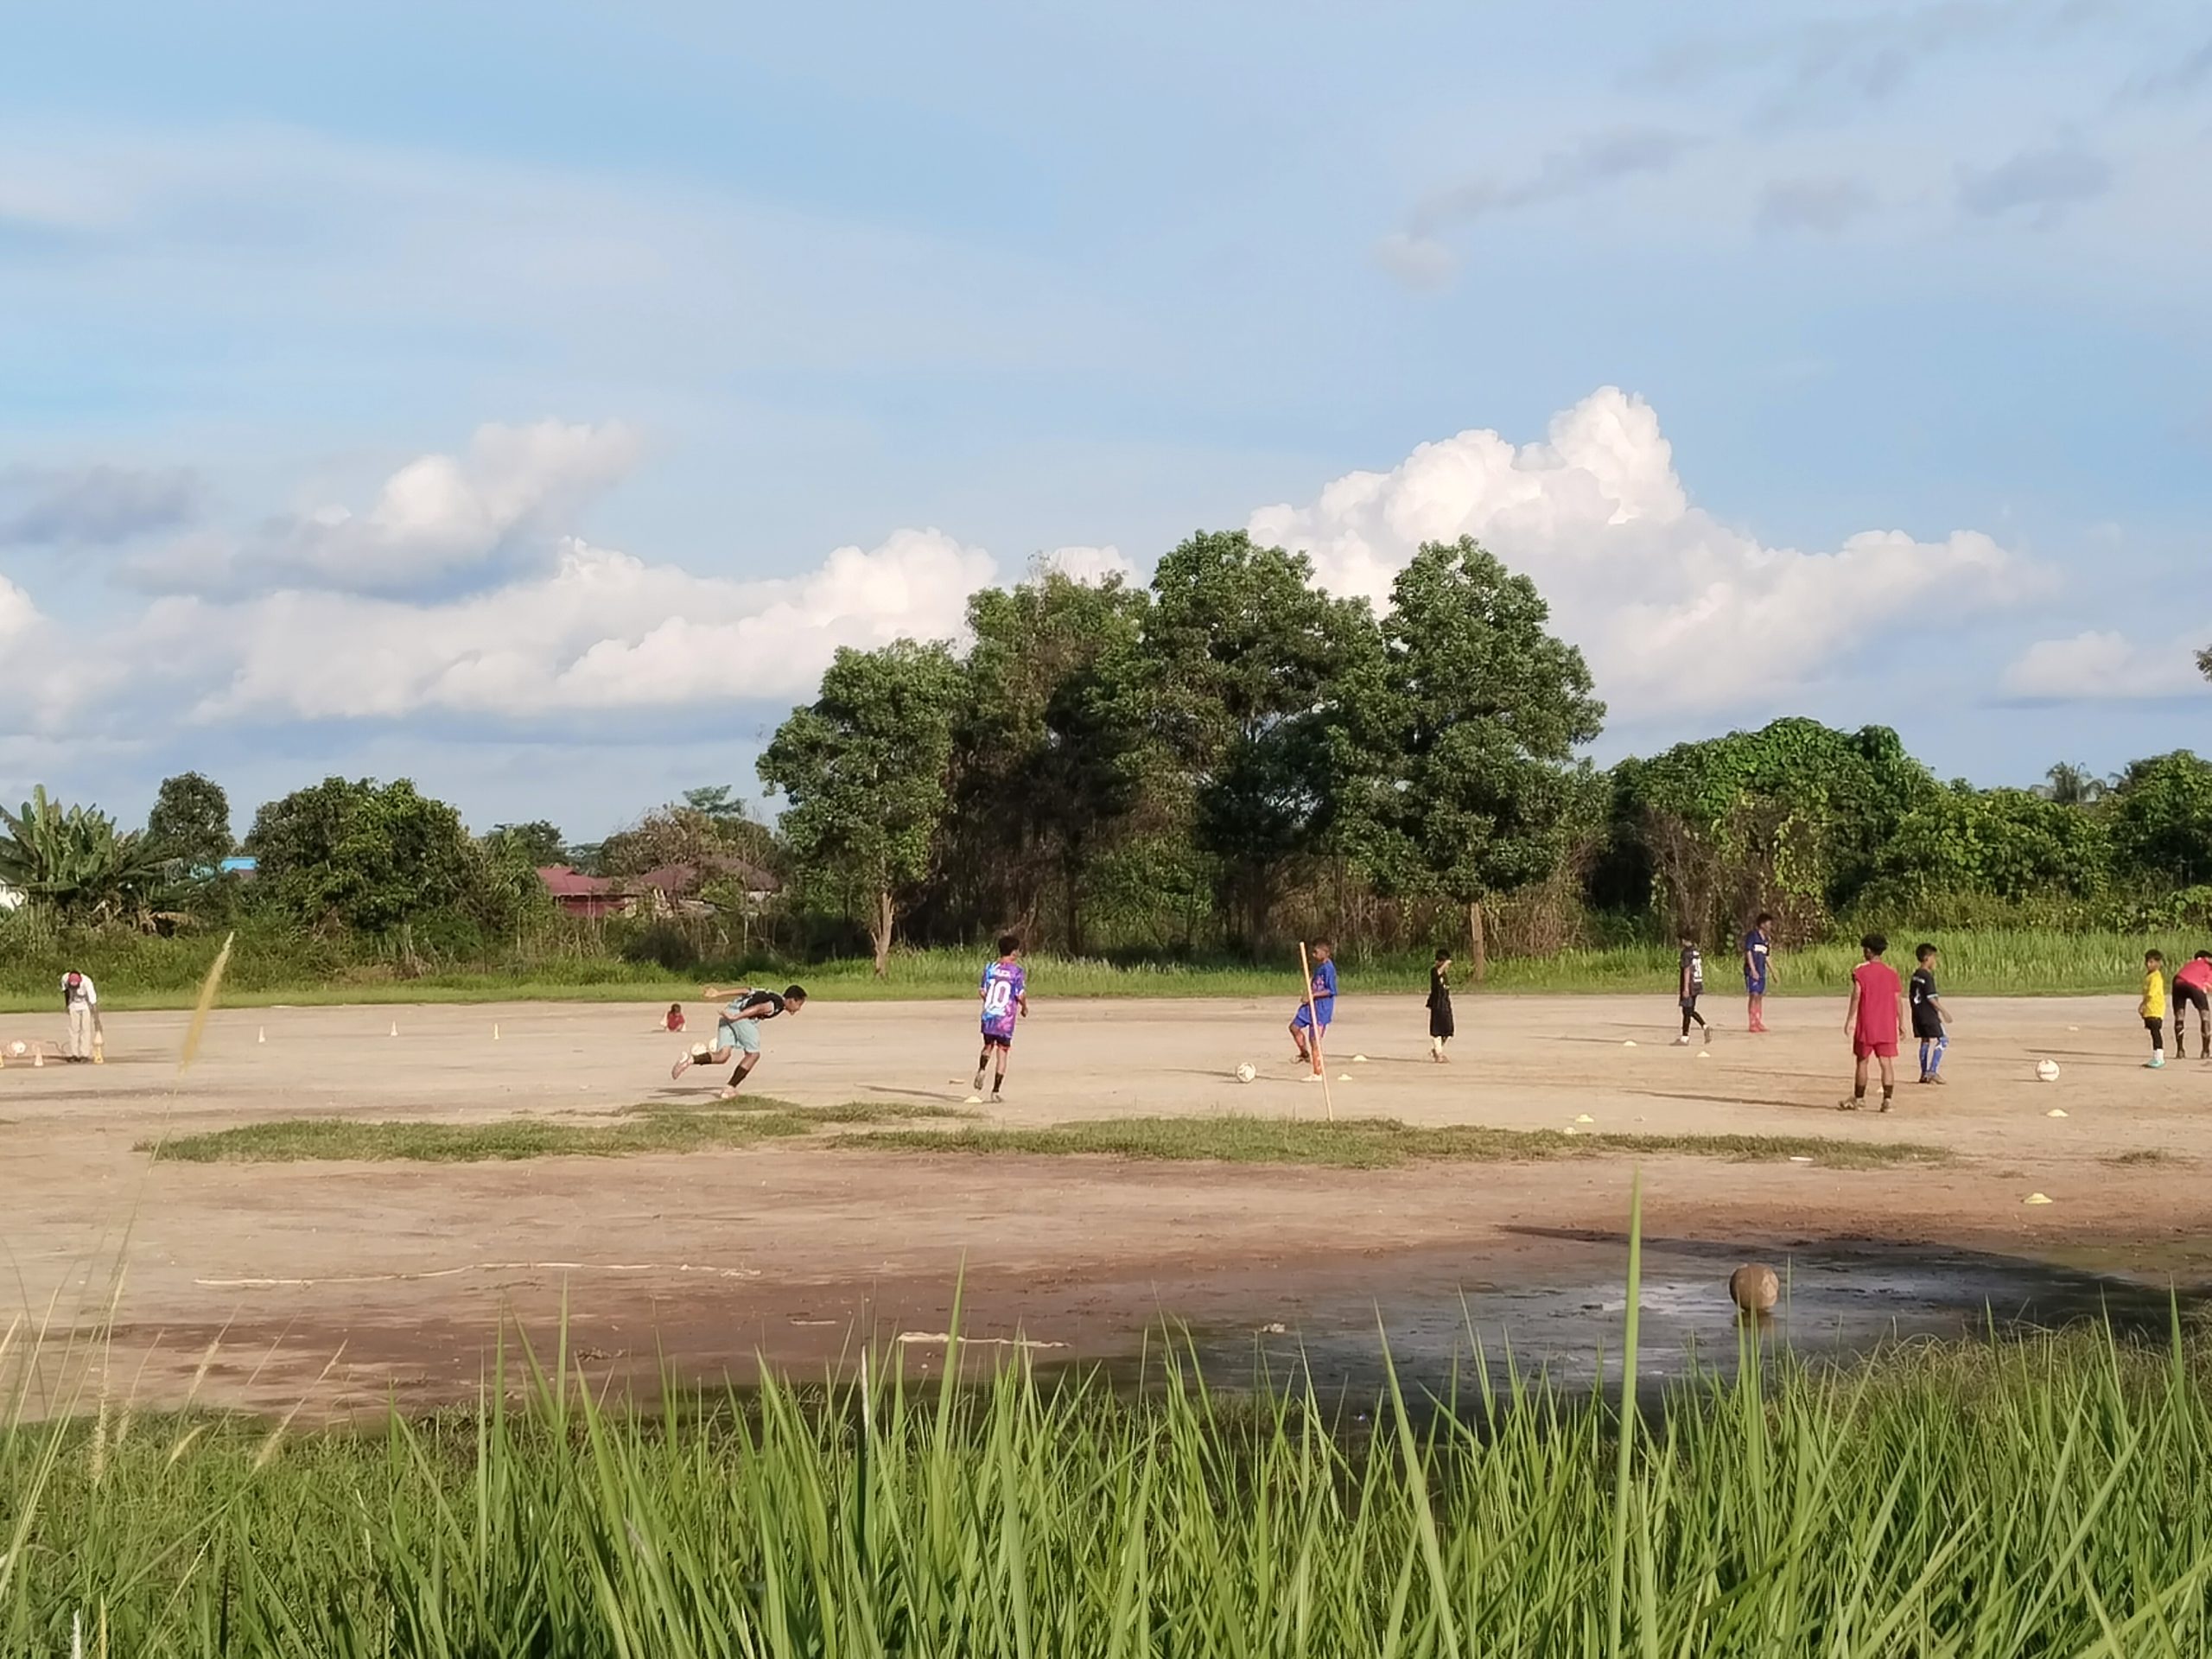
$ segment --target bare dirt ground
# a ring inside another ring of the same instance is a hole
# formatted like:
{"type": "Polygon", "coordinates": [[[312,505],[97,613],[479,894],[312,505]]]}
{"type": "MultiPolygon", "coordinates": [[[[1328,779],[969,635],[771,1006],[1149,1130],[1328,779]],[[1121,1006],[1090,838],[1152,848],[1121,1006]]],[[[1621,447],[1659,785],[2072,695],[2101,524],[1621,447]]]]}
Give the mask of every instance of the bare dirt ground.
{"type": "MultiPolygon", "coordinates": [[[[666,1077],[681,1045],[649,1007],[524,1004],[219,1012],[194,1068],[178,1077],[184,1014],[108,1012],[106,1065],[0,1069],[0,1141],[10,1179],[3,1230],[16,1303],[53,1352],[93,1356],[84,1332],[112,1326],[90,1370],[53,1365],[54,1388],[107,1386],[150,1406],[198,1400],[329,1413],[473,1395],[504,1318],[546,1338],[565,1307],[570,1345],[589,1361],[706,1377],[834,1361],[861,1329],[927,1357],[961,1286],[969,1335],[1045,1343],[1053,1356],[1128,1353],[1160,1314],[1252,1326],[1295,1321],[1313,1299],[1460,1273],[1496,1285],[1541,1281],[1572,1236],[1617,1244],[1634,1171],[1629,1158],[1355,1171],[840,1150],[795,1142],[685,1154],[477,1163],[156,1164],[133,1145],[160,1135],[316,1114],[470,1122],[510,1115],[602,1114],[674,1094],[706,1098],[720,1076],[666,1077]]],[[[1840,1115],[1850,1071],[1839,1001],[1777,1000],[1767,1036],[1746,1035],[1738,1005],[1711,998],[1720,1030],[1704,1051],[1677,1049],[1667,999],[1463,996],[1452,1065],[1431,1065],[1417,999],[1347,997],[1329,1065],[1337,1115],[1452,1123],[1657,1134],[1773,1134],[1923,1142],[1958,1154],[1946,1166],[1863,1170],[1671,1156],[1643,1163],[1647,1230],[1717,1251],[1782,1252],[1842,1240],[1929,1244],[2154,1278],[2212,1279],[2212,1065],[2189,1058],[2147,1072],[2141,1029],[2125,998],[1960,1001],[1946,1088],[1916,1087],[1908,1052],[1895,1113],[1840,1115]],[[2056,1085],[2035,1080],[2042,1058],[2064,1068],[2056,1085]]],[[[1036,1125],[1107,1115],[1323,1113],[1323,1091],[1287,1061],[1287,1001],[1052,1001],[1044,987],[995,1121],[1036,1125]]],[[[754,1087],[801,1103],[961,1103],[976,1052],[972,1009],[951,1003],[817,1004],[771,1027],[754,1087]]],[[[0,1040],[59,1040],[59,1017],[0,1016],[0,1040]]]]}

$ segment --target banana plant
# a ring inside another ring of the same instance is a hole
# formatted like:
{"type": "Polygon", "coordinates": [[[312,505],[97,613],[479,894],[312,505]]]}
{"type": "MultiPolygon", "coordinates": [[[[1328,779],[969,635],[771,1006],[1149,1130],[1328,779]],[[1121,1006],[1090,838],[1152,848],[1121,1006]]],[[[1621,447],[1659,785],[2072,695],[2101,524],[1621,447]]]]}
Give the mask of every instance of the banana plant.
{"type": "Polygon", "coordinates": [[[63,807],[39,786],[17,813],[0,807],[0,882],[22,893],[29,901],[71,919],[100,921],[141,914],[162,873],[162,854],[137,832],[118,833],[113,818],[96,809],[81,806],[63,807]]]}

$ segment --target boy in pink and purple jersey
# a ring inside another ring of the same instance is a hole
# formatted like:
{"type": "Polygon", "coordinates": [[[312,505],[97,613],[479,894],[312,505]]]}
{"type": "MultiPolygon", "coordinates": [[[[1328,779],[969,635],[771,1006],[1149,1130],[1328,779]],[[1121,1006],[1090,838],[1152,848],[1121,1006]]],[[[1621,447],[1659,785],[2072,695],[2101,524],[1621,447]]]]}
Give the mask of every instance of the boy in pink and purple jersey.
{"type": "Polygon", "coordinates": [[[973,1089],[980,1094],[986,1071],[995,1056],[991,1100],[1000,1103],[1017,1020],[1027,1013],[1026,972],[1018,959],[1021,946],[1018,935],[1006,934],[998,940],[999,958],[984,969],[979,988],[982,1003],[982,1047],[973,1089]]]}

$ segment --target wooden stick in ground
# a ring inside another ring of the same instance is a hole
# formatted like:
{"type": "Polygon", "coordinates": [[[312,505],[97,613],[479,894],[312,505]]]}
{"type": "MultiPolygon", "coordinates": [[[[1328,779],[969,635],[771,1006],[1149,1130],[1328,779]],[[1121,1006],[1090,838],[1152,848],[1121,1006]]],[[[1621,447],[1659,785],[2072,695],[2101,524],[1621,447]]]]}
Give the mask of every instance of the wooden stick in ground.
{"type": "Polygon", "coordinates": [[[1300,944],[1300,954],[1304,982],[1303,995],[1309,1018],[1308,1035],[1310,1056],[1314,1075],[1324,1083],[1325,1108],[1328,1122],[1333,1122],[1332,1097],[1324,1061],[1321,1030],[1312,992],[1313,976],[1306,944],[1301,940],[1300,944]]]}

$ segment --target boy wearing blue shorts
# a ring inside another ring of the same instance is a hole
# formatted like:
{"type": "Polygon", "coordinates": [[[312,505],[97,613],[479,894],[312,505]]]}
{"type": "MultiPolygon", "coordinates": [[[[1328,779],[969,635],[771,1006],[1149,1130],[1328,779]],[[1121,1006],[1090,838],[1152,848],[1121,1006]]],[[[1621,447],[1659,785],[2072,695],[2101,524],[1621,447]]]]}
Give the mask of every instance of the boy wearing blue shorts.
{"type": "Polygon", "coordinates": [[[710,1000],[730,999],[718,1017],[714,1045],[698,1043],[671,1069],[671,1080],[677,1079],[694,1064],[720,1065],[735,1054],[741,1056],[720,1097],[725,1099],[735,1098],[744,1080],[757,1064],[760,1055],[760,1023],[785,1014],[801,1012],[808,996],[803,987],[794,984],[781,994],[741,987],[730,988],[705,988],[702,994],[710,1000]]]}
{"type": "Polygon", "coordinates": [[[1332,962],[1332,944],[1325,940],[1316,940],[1310,948],[1311,976],[1307,997],[1300,1002],[1288,1027],[1300,1062],[1316,1065],[1323,1041],[1333,1016],[1333,1006],[1338,988],[1337,975],[1332,962]]]}

